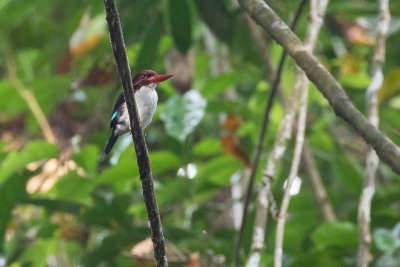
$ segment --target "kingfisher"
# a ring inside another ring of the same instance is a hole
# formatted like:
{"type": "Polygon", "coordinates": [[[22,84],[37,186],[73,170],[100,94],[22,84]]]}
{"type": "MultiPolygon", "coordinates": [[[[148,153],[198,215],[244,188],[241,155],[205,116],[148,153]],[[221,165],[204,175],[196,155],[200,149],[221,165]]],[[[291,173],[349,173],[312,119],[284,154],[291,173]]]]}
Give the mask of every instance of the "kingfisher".
{"type": "MultiPolygon", "coordinates": [[[[157,106],[158,96],[156,90],[157,84],[170,78],[174,75],[160,75],[152,70],[143,70],[134,76],[132,80],[133,87],[137,108],[138,110],[142,128],[144,129],[151,121],[157,106]]],[[[116,141],[119,137],[129,132],[130,132],[130,126],[129,115],[127,109],[127,107],[123,93],[120,93],[114,106],[110,122],[111,135],[104,148],[104,154],[106,155],[110,152],[116,141]]]]}

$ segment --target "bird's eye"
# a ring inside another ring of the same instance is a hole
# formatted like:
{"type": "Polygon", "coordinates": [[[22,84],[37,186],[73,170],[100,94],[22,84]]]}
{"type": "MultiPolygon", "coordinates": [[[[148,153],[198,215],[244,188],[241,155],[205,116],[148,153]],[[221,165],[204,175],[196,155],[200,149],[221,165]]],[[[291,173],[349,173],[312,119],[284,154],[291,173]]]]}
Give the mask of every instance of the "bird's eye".
{"type": "Polygon", "coordinates": [[[140,78],[143,79],[146,77],[143,75],[142,74],[140,78]]]}

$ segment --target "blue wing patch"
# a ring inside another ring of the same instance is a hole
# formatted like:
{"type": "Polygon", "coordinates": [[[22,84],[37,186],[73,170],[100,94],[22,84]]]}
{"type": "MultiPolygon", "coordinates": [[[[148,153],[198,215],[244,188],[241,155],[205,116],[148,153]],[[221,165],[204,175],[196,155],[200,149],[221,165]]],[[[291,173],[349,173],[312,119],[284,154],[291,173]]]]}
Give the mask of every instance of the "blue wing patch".
{"type": "Polygon", "coordinates": [[[112,116],[111,119],[112,120],[116,118],[118,114],[118,111],[115,111],[112,116]]]}

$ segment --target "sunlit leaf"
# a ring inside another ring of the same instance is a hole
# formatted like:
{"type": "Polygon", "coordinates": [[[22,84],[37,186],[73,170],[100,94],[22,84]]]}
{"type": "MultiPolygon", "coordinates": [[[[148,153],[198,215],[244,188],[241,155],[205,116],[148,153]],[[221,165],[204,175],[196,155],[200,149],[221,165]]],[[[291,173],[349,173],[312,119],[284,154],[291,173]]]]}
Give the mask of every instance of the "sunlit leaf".
{"type": "Polygon", "coordinates": [[[55,238],[53,239],[38,239],[27,248],[23,253],[21,257],[21,261],[23,262],[30,263],[30,265],[35,267],[46,266],[48,261],[48,258],[56,253],[58,249],[58,244],[59,240],[55,238]]]}
{"type": "Polygon", "coordinates": [[[396,244],[396,240],[391,231],[389,231],[383,228],[378,228],[374,233],[374,241],[378,248],[380,250],[386,253],[391,253],[400,246],[400,241],[399,244],[396,244]]]}
{"type": "Polygon", "coordinates": [[[193,132],[195,128],[201,120],[204,114],[204,110],[206,106],[206,101],[197,90],[192,90],[187,92],[182,96],[176,95],[168,99],[166,103],[163,111],[160,115],[161,120],[163,120],[168,134],[171,136],[176,138],[181,141],[181,142],[185,140],[188,135],[193,132]]]}
{"type": "Polygon", "coordinates": [[[93,18],[89,18],[89,16],[86,12],[83,17],[79,26],[73,34],[70,40],[69,45],[71,53],[75,55],[81,55],[86,53],[98,45],[102,38],[106,36],[107,32],[105,15],[104,13],[97,15],[93,18]]]}
{"type": "Polygon", "coordinates": [[[378,94],[378,98],[379,102],[383,101],[383,100],[392,95],[396,93],[400,88],[400,70],[399,68],[391,70],[388,74],[387,73],[384,77],[384,81],[382,86],[379,90],[377,96],[378,94]]]}

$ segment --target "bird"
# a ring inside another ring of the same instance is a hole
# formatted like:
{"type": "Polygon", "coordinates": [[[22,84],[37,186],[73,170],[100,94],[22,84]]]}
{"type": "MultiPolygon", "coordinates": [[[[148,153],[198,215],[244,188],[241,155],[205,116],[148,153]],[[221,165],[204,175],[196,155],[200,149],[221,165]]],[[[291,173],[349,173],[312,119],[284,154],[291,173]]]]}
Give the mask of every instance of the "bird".
{"type": "MultiPolygon", "coordinates": [[[[171,78],[174,75],[160,75],[152,70],[143,70],[135,75],[132,80],[133,88],[137,107],[142,128],[145,129],[151,121],[157,106],[158,96],[156,90],[157,84],[171,78]]],[[[104,148],[104,153],[105,155],[109,154],[118,138],[126,133],[130,132],[130,124],[128,111],[123,93],[120,93],[114,106],[110,121],[111,136],[109,138],[104,148]]]]}

